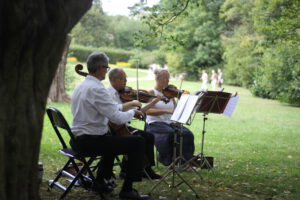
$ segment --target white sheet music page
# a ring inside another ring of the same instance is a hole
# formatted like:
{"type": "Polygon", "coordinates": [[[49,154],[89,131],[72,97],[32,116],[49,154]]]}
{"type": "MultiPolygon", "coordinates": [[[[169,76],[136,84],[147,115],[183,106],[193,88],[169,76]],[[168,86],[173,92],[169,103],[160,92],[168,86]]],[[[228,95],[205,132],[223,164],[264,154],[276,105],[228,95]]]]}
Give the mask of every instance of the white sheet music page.
{"type": "Polygon", "coordinates": [[[181,97],[173,114],[171,118],[171,120],[185,124],[187,123],[192,113],[197,102],[199,98],[199,96],[195,95],[188,95],[186,94],[182,96],[181,97]]]}
{"type": "Polygon", "coordinates": [[[223,113],[225,116],[230,117],[231,117],[236,107],[238,100],[239,100],[239,96],[234,96],[230,98],[228,103],[223,113]]]}
{"type": "Polygon", "coordinates": [[[199,96],[197,95],[189,95],[189,97],[185,107],[185,109],[182,115],[181,116],[180,121],[178,122],[186,124],[188,121],[192,113],[197,102],[199,98],[199,96]]]}
{"type": "Polygon", "coordinates": [[[178,122],[183,112],[185,106],[187,102],[190,95],[182,95],[180,99],[177,103],[177,105],[175,109],[171,118],[172,121],[174,121],[178,122]]]}

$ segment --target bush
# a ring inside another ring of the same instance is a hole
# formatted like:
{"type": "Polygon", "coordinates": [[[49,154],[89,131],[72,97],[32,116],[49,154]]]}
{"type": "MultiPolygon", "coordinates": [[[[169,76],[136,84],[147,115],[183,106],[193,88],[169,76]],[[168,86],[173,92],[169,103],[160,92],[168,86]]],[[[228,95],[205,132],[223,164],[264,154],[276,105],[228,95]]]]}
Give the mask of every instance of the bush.
{"type": "Polygon", "coordinates": [[[225,60],[224,69],[224,75],[226,82],[226,84],[247,87],[247,88],[253,84],[254,78],[254,72],[260,67],[261,57],[263,53],[263,48],[260,42],[260,38],[257,36],[242,35],[238,35],[233,38],[228,38],[222,42],[224,43],[225,51],[223,55],[223,59],[225,60]]]}
{"type": "Polygon", "coordinates": [[[275,44],[266,49],[262,59],[262,67],[259,72],[255,76],[255,83],[250,90],[254,93],[252,94],[262,97],[268,97],[276,99],[293,105],[300,106],[300,69],[299,56],[300,58],[299,44],[294,42],[281,42],[276,44],[275,44]]]}
{"type": "Polygon", "coordinates": [[[81,62],[86,62],[87,57],[93,52],[99,51],[101,52],[105,52],[108,56],[110,59],[110,63],[123,62],[128,62],[131,56],[133,56],[133,52],[121,49],[110,48],[102,47],[104,48],[87,47],[80,45],[78,45],[72,44],[69,49],[68,57],[75,57],[81,62]]]}

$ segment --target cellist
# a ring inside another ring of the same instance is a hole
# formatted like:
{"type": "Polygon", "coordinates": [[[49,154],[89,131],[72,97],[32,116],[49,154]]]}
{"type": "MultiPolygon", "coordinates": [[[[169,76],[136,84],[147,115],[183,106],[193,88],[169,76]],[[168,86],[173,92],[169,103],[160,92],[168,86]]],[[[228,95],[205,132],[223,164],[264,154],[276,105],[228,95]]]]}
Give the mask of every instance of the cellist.
{"type": "MultiPolygon", "coordinates": [[[[127,80],[126,74],[122,68],[113,68],[109,73],[109,77],[110,85],[107,89],[112,98],[118,105],[121,111],[127,111],[134,108],[136,106],[140,106],[137,102],[139,101],[132,101],[125,103],[122,102],[120,96],[119,91],[123,90],[126,86],[127,80]]],[[[152,179],[159,179],[162,177],[161,176],[154,172],[151,166],[155,166],[154,153],[154,136],[151,134],[142,130],[137,129],[130,126],[127,126],[128,130],[135,135],[140,135],[144,138],[146,143],[145,148],[145,154],[147,162],[145,168],[145,173],[143,175],[144,178],[148,178],[148,176],[152,179]]],[[[126,174],[127,170],[127,162],[123,159],[120,175],[121,179],[126,174]]],[[[152,98],[147,106],[149,107],[160,101],[160,98],[152,98]]]]}
{"type": "Polygon", "coordinates": [[[98,155],[102,156],[100,167],[103,170],[98,170],[96,181],[94,184],[94,190],[101,192],[111,192],[112,188],[106,184],[105,180],[111,177],[113,162],[116,155],[128,155],[128,172],[124,180],[122,188],[118,196],[123,199],[137,199],[142,200],[151,198],[149,195],[140,195],[133,187],[133,182],[137,181],[141,181],[143,168],[145,146],[145,140],[143,137],[134,135],[128,136],[113,136],[108,133],[108,120],[118,124],[122,124],[131,120],[134,116],[139,117],[143,114],[137,110],[131,110],[124,112],[120,111],[116,103],[115,104],[102,83],[109,68],[108,64],[109,60],[105,53],[99,52],[94,52],[88,56],[87,62],[88,74],[83,82],[77,86],[72,95],[71,108],[73,116],[72,132],[75,134],[75,140],[70,141],[72,148],[79,152],[98,155]]]}

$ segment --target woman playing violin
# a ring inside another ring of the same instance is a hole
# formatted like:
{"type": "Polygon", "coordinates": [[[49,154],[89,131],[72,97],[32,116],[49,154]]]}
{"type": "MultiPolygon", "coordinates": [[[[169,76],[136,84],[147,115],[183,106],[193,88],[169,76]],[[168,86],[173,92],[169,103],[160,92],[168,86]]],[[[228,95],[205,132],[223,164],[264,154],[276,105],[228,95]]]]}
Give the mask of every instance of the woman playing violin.
{"type": "MultiPolygon", "coordinates": [[[[118,91],[122,91],[126,86],[127,81],[125,72],[120,68],[113,68],[109,73],[109,80],[111,85],[107,88],[108,92],[114,101],[114,102],[118,104],[120,110],[124,112],[129,110],[133,108],[134,107],[141,107],[141,103],[139,101],[135,100],[123,103],[121,100],[120,95],[118,91]]],[[[128,130],[134,134],[134,135],[138,135],[142,136],[145,140],[146,144],[145,147],[145,155],[148,161],[145,167],[145,171],[148,173],[143,175],[146,179],[147,178],[149,177],[147,176],[148,174],[151,179],[159,179],[162,177],[161,176],[157,174],[152,170],[152,166],[156,165],[155,164],[154,157],[154,136],[151,134],[147,132],[134,128],[130,126],[127,126],[128,130]]],[[[123,159],[122,167],[120,175],[122,178],[127,171],[127,162],[123,159]]],[[[149,103],[149,107],[153,105],[157,102],[160,101],[160,98],[152,98],[149,103]]]]}
{"type": "MultiPolygon", "coordinates": [[[[174,134],[176,131],[180,131],[179,127],[170,120],[176,105],[175,99],[170,96],[171,100],[167,103],[161,102],[161,101],[157,103],[151,108],[146,112],[147,116],[146,121],[146,131],[154,134],[155,138],[155,144],[157,149],[159,153],[159,161],[167,166],[172,163],[172,158],[173,150],[172,152],[174,134]]],[[[148,92],[153,95],[167,96],[163,94],[167,91],[165,89],[169,85],[169,81],[170,75],[168,71],[163,69],[159,69],[154,71],[156,84],[154,88],[148,92]]],[[[184,159],[188,161],[193,157],[195,147],[194,144],[194,135],[190,130],[185,127],[184,126],[182,131],[183,137],[183,148],[182,150],[184,159]]],[[[183,93],[179,92],[177,96],[183,93]]]]}

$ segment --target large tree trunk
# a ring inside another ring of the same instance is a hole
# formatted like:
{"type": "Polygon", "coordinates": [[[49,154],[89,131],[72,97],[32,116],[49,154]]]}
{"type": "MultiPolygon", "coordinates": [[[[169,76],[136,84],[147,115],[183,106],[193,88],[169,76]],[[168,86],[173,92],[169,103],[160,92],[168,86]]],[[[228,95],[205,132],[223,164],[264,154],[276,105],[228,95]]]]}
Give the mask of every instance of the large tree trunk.
{"type": "Polygon", "coordinates": [[[80,18],[91,6],[92,0],[29,0],[25,1],[9,0],[1,0],[0,3],[0,114],[0,200],[35,200],[39,199],[38,191],[37,174],[38,169],[37,165],[38,161],[43,120],[48,92],[62,54],[67,34],[80,18]]]}
{"type": "Polygon", "coordinates": [[[65,87],[65,74],[67,59],[67,55],[69,47],[71,41],[71,37],[72,36],[68,35],[66,41],[65,47],[64,48],[62,57],[60,63],[59,61],[58,70],[57,68],[56,74],[52,82],[49,93],[48,97],[48,101],[55,102],[68,102],[70,101],[70,97],[66,94],[65,87]]]}

